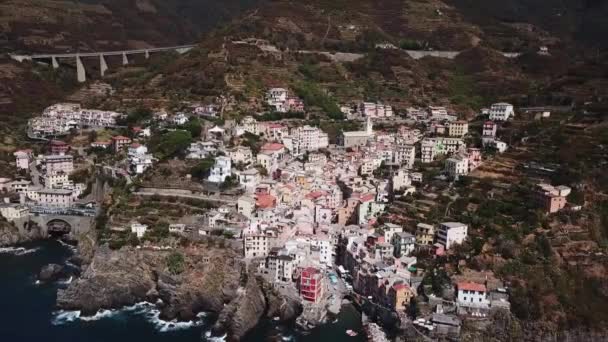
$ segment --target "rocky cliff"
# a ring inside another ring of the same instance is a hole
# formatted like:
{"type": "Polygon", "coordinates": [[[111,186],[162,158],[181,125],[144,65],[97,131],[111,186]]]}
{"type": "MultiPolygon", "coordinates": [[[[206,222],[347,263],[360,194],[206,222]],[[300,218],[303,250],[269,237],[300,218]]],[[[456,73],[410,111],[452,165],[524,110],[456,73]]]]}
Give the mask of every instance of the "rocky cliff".
{"type": "Polygon", "coordinates": [[[36,226],[31,227],[31,229],[25,229],[19,230],[15,225],[0,218],[0,247],[9,246],[17,244],[23,243],[42,238],[42,233],[40,229],[36,226]]]}
{"type": "Polygon", "coordinates": [[[81,277],[70,284],[68,288],[58,291],[57,304],[61,309],[80,310],[86,315],[92,315],[101,309],[118,308],[144,301],[156,302],[160,299],[161,318],[166,319],[192,320],[201,311],[216,313],[219,318],[214,328],[217,333],[227,333],[230,339],[237,340],[243,337],[265,315],[278,316],[286,320],[297,318],[301,310],[297,301],[285,299],[275,293],[265,281],[248,272],[238,253],[230,249],[190,247],[169,252],[163,251],[138,250],[133,248],[124,248],[118,251],[113,251],[103,245],[97,248],[89,265],[85,267],[81,277]],[[171,272],[168,263],[168,256],[177,253],[183,256],[183,268],[181,272],[171,272]]]}

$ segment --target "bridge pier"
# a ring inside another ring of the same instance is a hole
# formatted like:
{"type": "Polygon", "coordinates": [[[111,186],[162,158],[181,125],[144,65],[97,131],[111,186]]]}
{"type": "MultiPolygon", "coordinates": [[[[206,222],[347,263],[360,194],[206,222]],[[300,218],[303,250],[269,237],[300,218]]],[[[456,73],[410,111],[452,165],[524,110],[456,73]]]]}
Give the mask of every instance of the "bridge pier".
{"type": "Polygon", "coordinates": [[[122,55],[122,64],[124,65],[128,65],[129,63],[127,56],[127,54],[123,52],[122,55]]]}
{"type": "Polygon", "coordinates": [[[105,58],[103,54],[101,54],[99,55],[100,65],[100,71],[101,77],[104,77],[106,72],[108,69],[108,67],[105,58]]]}
{"type": "Polygon", "coordinates": [[[149,50],[145,50],[145,58],[146,60],[150,58],[150,55],[149,50]]]}
{"type": "Polygon", "coordinates": [[[52,65],[53,69],[57,69],[59,68],[59,64],[57,58],[54,56],[51,57],[52,65]]]}
{"type": "Polygon", "coordinates": [[[77,55],[76,58],[77,75],[77,79],[79,83],[82,83],[86,81],[86,72],[80,56],[77,55]]]}

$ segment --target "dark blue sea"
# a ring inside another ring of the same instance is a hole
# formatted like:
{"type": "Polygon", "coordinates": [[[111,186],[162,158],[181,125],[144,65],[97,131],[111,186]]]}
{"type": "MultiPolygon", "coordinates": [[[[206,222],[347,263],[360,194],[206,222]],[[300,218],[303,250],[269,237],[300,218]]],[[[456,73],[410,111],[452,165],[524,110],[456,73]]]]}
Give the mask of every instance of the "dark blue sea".
{"type": "MultiPolygon", "coordinates": [[[[66,312],[57,310],[55,303],[57,289],[69,282],[70,278],[47,284],[37,283],[37,274],[44,265],[51,263],[64,264],[73,252],[71,248],[56,241],[46,241],[24,245],[16,248],[0,248],[0,342],[74,341],[101,342],[131,342],[136,341],[157,342],[164,341],[179,342],[208,340],[213,341],[224,340],[217,337],[204,337],[213,323],[214,317],[203,313],[196,322],[166,322],[158,319],[158,311],[150,304],[142,303],[120,310],[99,312],[95,317],[80,317],[78,312],[66,312]]],[[[330,341],[334,342],[347,341],[364,341],[360,313],[353,307],[347,304],[339,315],[337,321],[320,326],[308,332],[300,332],[293,326],[276,324],[272,321],[263,321],[244,338],[245,341],[330,341]],[[358,336],[350,337],[344,332],[349,329],[359,332],[358,336]]]]}

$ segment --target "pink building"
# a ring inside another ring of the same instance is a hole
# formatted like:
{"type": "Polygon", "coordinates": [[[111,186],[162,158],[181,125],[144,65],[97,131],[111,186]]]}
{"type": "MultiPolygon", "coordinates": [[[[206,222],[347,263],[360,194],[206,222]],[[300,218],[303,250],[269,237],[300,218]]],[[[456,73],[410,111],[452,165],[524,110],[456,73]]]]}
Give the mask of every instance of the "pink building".
{"type": "Polygon", "coordinates": [[[547,213],[553,213],[557,212],[565,207],[567,203],[566,197],[570,194],[571,188],[564,186],[554,186],[544,183],[540,183],[542,184],[538,184],[534,192],[534,198],[539,206],[547,213]]]}
{"type": "Polygon", "coordinates": [[[50,148],[50,153],[55,155],[64,154],[68,152],[70,148],[70,146],[66,143],[60,140],[51,140],[49,148],[50,148]]]}
{"type": "Polygon", "coordinates": [[[31,160],[32,154],[32,150],[28,149],[23,149],[25,150],[21,150],[14,152],[14,154],[16,162],[16,166],[18,169],[25,170],[29,169],[29,164],[31,160]]]}
{"type": "Polygon", "coordinates": [[[130,144],[131,143],[131,139],[127,137],[121,136],[116,136],[112,137],[112,143],[114,151],[117,152],[121,151],[123,147],[130,144]]]}

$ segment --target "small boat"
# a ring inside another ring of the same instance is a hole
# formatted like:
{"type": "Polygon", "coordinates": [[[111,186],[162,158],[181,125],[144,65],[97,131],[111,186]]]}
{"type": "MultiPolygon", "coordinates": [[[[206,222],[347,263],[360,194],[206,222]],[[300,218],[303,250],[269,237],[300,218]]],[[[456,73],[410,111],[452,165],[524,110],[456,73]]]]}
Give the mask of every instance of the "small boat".
{"type": "Polygon", "coordinates": [[[346,334],[352,337],[354,337],[358,335],[358,333],[354,331],[349,329],[349,330],[346,331],[346,334]]]}

